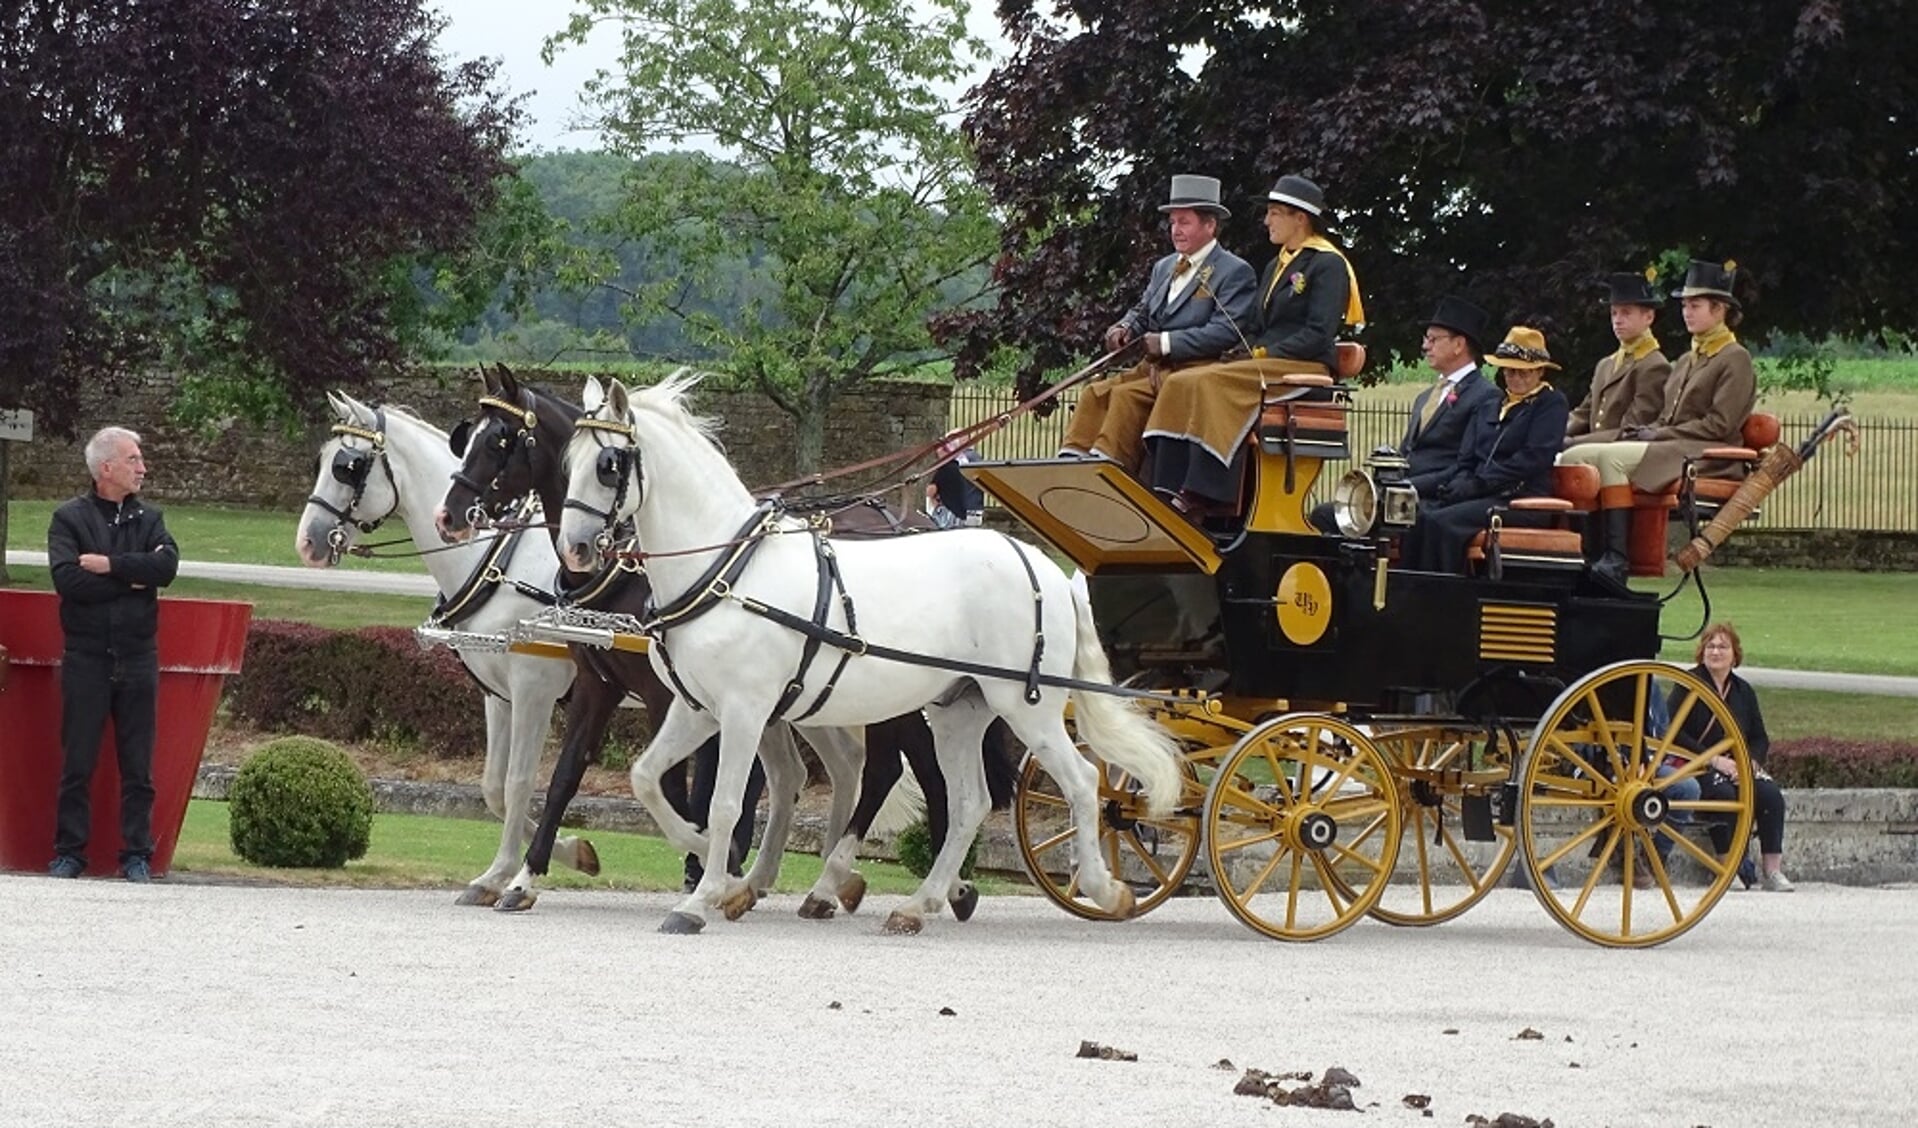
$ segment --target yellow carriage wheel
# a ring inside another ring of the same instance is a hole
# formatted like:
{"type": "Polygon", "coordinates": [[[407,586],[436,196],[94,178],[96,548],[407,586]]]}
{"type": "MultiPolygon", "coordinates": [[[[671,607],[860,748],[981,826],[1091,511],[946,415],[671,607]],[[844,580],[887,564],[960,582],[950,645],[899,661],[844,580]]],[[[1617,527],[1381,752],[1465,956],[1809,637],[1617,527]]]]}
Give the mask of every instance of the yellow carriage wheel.
{"type": "Polygon", "coordinates": [[[1244,736],[1220,765],[1206,798],[1204,823],[1207,860],[1220,898],[1243,923],[1266,936],[1289,941],[1314,940],[1337,933],[1370,912],[1382,894],[1393,871],[1402,831],[1396,789],[1387,761],[1365,735],[1344,720],[1320,714],[1288,714],[1260,725],[1244,736]]]}
{"type": "MultiPolygon", "coordinates": [[[[1137,900],[1131,916],[1143,915],[1177,893],[1199,855],[1199,812],[1205,794],[1190,759],[1182,761],[1181,797],[1175,809],[1164,817],[1148,818],[1138,784],[1130,775],[1108,765],[1081,745],[1078,750],[1100,771],[1097,832],[1100,851],[1114,877],[1131,888],[1137,900]]],[[[1074,829],[1069,806],[1057,782],[1035,757],[1027,756],[1013,808],[1015,834],[1028,877],[1049,898],[1069,912],[1088,920],[1118,920],[1078,888],[1074,829]]]]}
{"type": "Polygon", "coordinates": [[[1533,889],[1546,910],[1567,929],[1594,943],[1616,947],[1647,947],[1671,940],[1698,924],[1725,893],[1745,852],[1752,821],[1752,766],[1743,734],[1715,690],[1686,670],[1655,661],[1627,661],[1605,667],[1568,686],[1541,718],[1527,750],[1518,799],[1518,836],[1533,889]],[[1728,758],[1736,774],[1735,796],[1701,799],[1694,784],[1707,776],[1716,757],[1728,758]],[[1673,737],[1688,724],[1704,733],[1700,751],[1678,747],[1673,737]],[[1705,833],[1714,822],[1731,831],[1722,854],[1705,833]]]}
{"type": "MultiPolygon", "coordinates": [[[[1498,886],[1516,851],[1513,828],[1493,818],[1491,841],[1472,841],[1465,836],[1463,805],[1466,793],[1489,797],[1509,775],[1511,762],[1497,736],[1462,734],[1454,730],[1423,728],[1374,734],[1373,742],[1393,767],[1403,825],[1399,849],[1398,879],[1386,888],[1371,911],[1373,917],[1396,926],[1419,927],[1439,924],[1465,913],[1498,886]]],[[[1360,837],[1385,832],[1383,815],[1361,830],[1360,837]]]]}

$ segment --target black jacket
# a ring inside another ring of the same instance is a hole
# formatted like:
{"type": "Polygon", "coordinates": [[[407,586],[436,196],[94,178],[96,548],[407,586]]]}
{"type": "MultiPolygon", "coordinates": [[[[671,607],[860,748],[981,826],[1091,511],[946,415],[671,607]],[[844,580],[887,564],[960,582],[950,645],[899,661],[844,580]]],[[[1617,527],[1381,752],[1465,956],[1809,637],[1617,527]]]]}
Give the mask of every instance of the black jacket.
{"type": "Polygon", "coordinates": [[[1337,255],[1310,247],[1301,249],[1285,266],[1282,277],[1277,279],[1279,259],[1275,257],[1267,266],[1259,284],[1258,328],[1251,344],[1265,349],[1268,356],[1318,362],[1331,369],[1336,367],[1336,340],[1348,306],[1351,280],[1345,264],[1337,255]]]}
{"type": "Polygon", "coordinates": [[[1547,387],[1514,406],[1500,419],[1501,396],[1478,406],[1471,415],[1450,477],[1438,487],[1438,498],[1450,502],[1486,497],[1506,498],[1551,495],[1553,462],[1561,446],[1570,409],[1568,398],[1554,388],[1547,387]]]}
{"type": "Polygon", "coordinates": [[[1478,371],[1473,371],[1448,390],[1448,401],[1438,410],[1429,427],[1421,428],[1419,424],[1425,402],[1436,389],[1429,387],[1416,398],[1411,409],[1406,433],[1400,444],[1400,453],[1408,461],[1408,476],[1422,498],[1429,498],[1454,471],[1467,426],[1475,411],[1489,402],[1495,410],[1502,397],[1500,389],[1478,371]]]}
{"type": "Polygon", "coordinates": [[[158,510],[145,506],[136,495],[116,505],[91,492],[62,504],[53,515],[48,537],[49,562],[55,587],[61,598],[60,613],[67,651],[103,655],[143,655],[156,647],[158,590],[172,582],[178,571],[178,550],[158,510]],[[92,552],[108,556],[112,571],[104,576],[88,572],[78,564],[79,557],[92,552]]]}
{"type": "MultiPolygon", "coordinates": [[[[1754,688],[1734,672],[1729,675],[1724,702],[1745,739],[1751,760],[1756,764],[1763,765],[1769,753],[1769,740],[1754,688]]],[[[1695,706],[1687,715],[1673,742],[1694,752],[1700,752],[1723,739],[1715,718],[1707,708],[1695,706]]],[[[1667,716],[1674,715],[1680,702],[1676,700],[1681,687],[1674,686],[1666,702],[1667,716]]],[[[1715,685],[1712,675],[1702,664],[1690,671],[1708,686],[1715,685]]]]}

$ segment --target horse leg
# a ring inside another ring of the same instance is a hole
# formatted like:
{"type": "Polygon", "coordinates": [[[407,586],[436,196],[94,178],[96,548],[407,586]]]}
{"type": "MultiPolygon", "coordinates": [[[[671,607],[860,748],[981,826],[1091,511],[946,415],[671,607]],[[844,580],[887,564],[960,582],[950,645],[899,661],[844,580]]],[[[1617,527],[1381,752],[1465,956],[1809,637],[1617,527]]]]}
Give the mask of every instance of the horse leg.
{"type": "Polygon", "coordinates": [[[666,801],[661,779],[669,769],[675,769],[717,730],[717,723],[709,713],[696,711],[682,703],[675,702],[664,714],[648,747],[634,763],[629,774],[635,797],[654,819],[662,835],[676,851],[702,851],[706,850],[706,835],[666,801]]]}
{"type": "Polygon", "coordinates": [[[1135,896],[1130,888],[1112,877],[1099,846],[1098,771],[1074,746],[1063,720],[1063,695],[1049,690],[1039,706],[1026,706],[1014,690],[1007,690],[1010,701],[994,702],[1011,706],[1003,715],[1013,730],[1056,781],[1068,804],[1073,822],[1078,885],[1081,891],[1106,911],[1122,918],[1130,916],[1135,896]]]}
{"type": "MultiPolygon", "coordinates": [[[[763,775],[762,787],[770,796],[766,829],[752,868],[745,874],[745,880],[757,900],[769,894],[778,875],[792,827],[795,806],[805,778],[805,770],[788,725],[776,723],[767,727],[760,737],[754,775],[763,775]]],[[[747,803],[734,832],[734,851],[742,856],[749,845],[758,790],[749,774],[747,803]],[[739,841],[743,829],[745,842],[739,841]]]]}
{"type": "Polygon", "coordinates": [[[510,678],[512,693],[509,726],[509,752],[503,784],[503,824],[500,843],[493,864],[479,882],[495,892],[495,902],[521,864],[522,851],[534,825],[529,818],[534,780],[557,700],[571,682],[572,670],[542,658],[519,658],[514,661],[510,678]],[[554,672],[563,672],[564,677],[553,677],[554,672]]]}
{"type": "Polygon", "coordinates": [[[927,876],[911,897],[889,915],[883,930],[888,933],[915,934],[923,928],[923,916],[937,914],[955,890],[961,868],[989,805],[984,765],[980,755],[981,740],[993,716],[980,696],[972,693],[949,705],[930,705],[924,712],[947,790],[950,824],[927,876]]]}
{"type": "MultiPolygon", "coordinates": [[[[740,817],[744,806],[744,795],[760,735],[764,732],[771,708],[756,709],[748,702],[731,703],[720,723],[720,752],[708,816],[708,826],[732,827],[740,817]]],[[[728,835],[711,833],[706,836],[705,870],[693,892],[679,903],[660,926],[663,933],[695,933],[704,928],[708,909],[717,909],[730,920],[735,920],[752,906],[752,888],[726,872],[732,844],[728,835]]]]}
{"type": "Polygon", "coordinates": [[[836,728],[809,729],[805,735],[823,764],[831,784],[832,804],[826,833],[822,840],[823,871],[800,906],[799,916],[809,919],[831,919],[835,914],[835,901],[848,912],[855,912],[862,902],[866,887],[864,878],[853,868],[870,814],[862,822],[859,811],[864,810],[871,780],[870,758],[867,748],[872,746],[874,726],[868,726],[864,747],[854,736],[855,730],[836,728]],[[855,780],[862,760],[866,762],[866,779],[855,780]],[[852,809],[857,798],[860,810],[852,809]]]}
{"type": "MultiPolygon", "coordinates": [[[[505,781],[510,754],[512,709],[509,700],[488,692],[482,701],[486,721],[487,747],[481,782],[482,795],[490,813],[502,819],[506,818],[505,781]]],[[[497,902],[504,884],[504,874],[497,874],[490,868],[468,883],[455,902],[459,905],[489,907],[497,902]]]]}
{"type": "Polygon", "coordinates": [[[501,911],[523,911],[532,908],[538,897],[537,880],[547,874],[556,845],[561,849],[563,862],[591,876],[599,872],[598,856],[588,841],[570,836],[561,840],[557,834],[563,815],[577,793],[587,766],[598,758],[611,718],[624,696],[623,688],[605,677],[576,648],[576,677],[566,713],[566,736],[547,789],[546,800],[522,868],[495,906],[501,911]]]}

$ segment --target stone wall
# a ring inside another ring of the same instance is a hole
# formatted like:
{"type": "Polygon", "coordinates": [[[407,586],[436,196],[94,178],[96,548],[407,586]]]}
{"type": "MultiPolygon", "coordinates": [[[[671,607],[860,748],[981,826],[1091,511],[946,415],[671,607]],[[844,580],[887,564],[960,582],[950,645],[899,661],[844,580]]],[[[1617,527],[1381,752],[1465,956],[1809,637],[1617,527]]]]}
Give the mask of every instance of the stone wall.
{"type": "MultiPolygon", "coordinates": [[[[87,487],[82,450],[85,435],[105,424],[127,425],[142,433],[149,467],[146,494],[161,502],[190,500],[195,503],[296,510],[313,487],[316,454],[329,424],[315,424],[293,437],[245,425],[231,425],[208,437],[166,423],[174,392],[174,378],[163,374],[130,381],[110,400],[96,395],[84,401],[80,441],[66,442],[44,437],[10,448],[12,496],[24,499],[65,497],[87,487]]],[[[824,441],[828,466],[854,463],[936,437],[946,429],[950,389],[942,384],[876,384],[835,398],[824,441]]],[[[766,485],[794,478],[794,422],[759,393],[712,392],[695,395],[697,410],[724,420],[722,440],[748,486],[766,485]]],[[[448,427],[472,411],[478,383],[429,373],[380,381],[365,400],[405,405],[436,425],[448,427]]],[[[545,386],[576,399],[584,376],[545,386]]]]}
{"type": "Polygon", "coordinates": [[[1778,530],[1740,529],[1713,553],[1711,560],[1719,565],[1832,570],[1881,571],[1918,571],[1918,533],[1841,530],[1778,530]]]}

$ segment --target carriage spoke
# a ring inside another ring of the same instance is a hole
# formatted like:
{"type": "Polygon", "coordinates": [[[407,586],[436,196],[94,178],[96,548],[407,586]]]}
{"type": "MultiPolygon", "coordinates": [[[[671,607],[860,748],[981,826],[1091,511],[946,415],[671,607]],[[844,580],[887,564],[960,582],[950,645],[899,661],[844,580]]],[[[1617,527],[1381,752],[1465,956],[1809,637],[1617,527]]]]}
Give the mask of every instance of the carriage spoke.
{"type": "MultiPolygon", "coordinates": [[[[1302,872],[1302,857],[1296,852],[1291,852],[1290,880],[1287,897],[1286,928],[1291,929],[1296,928],[1298,908],[1298,896],[1301,884],[1302,872]]],[[[1276,866],[1279,855],[1275,855],[1266,872],[1267,876],[1276,866]]],[[[1258,885],[1263,886],[1263,879],[1258,885]]]]}
{"type": "MultiPolygon", "coordinates": [[[[1348,860],[1356,866],[1369,872],[1375,880],[1383,874],[1382,859],[1372,859],[1355,853],[1345,846],[1335,842],[1329,848],[1337,852],[1341,858],[1348,860]]],[[[1317,858],[1317,851],[1313,855],[1317,858]]]]}
{"type": "Polygon", "coordinates": [[[1617,740],[1610,720],[1595,689],[1585,694],[1585,700],[1592,713],[1594,730],[1604,748],[1612,770],[1608,778],[1614,781],[1621,781],[1625,775],[1618,751],[1617,740]]]}
{"type": "MultiPolygon", "coordinates": [[[[1153,877],[1158,885],[1163,886],[1170,884],[1170,877],[1146,848],[1135,832],[1128,831],[1123,837],[1123,842],[1129,846],[1134,854],[1153,877]]],[[[1114,868],[1116,874],[1118,866],[1115,850],[1114,868]]]]}
{"type": "Polygon", "coordinates": [[[1617,827],[1607,824],[1608,834],[1599,856],[1595,861],[1589,872],[1571,911],[1573,917],[1582,917],[1590,898],[1601,880],[1619,841],[1619,833],[1617,827]]]}
{"type": "Polygon", "coordinates": [[[1684,915],[1672,886],[1670,875],[1657,851],[1655,837],[1649,832],[1639,827],[1634,833],[1640,841],[1646,867],[1650,870],[1656,887],[1661,893],[1673,922],[1680,922],[1684,915]]]}
{"type": "Polygon", "coordinates": [[[1608,828],[1610,822],[1594,822],[1565,842],[1540,861],[1540,868],[1545,869],[1554,866],[1579,847],[1588,843],[1593,836],[1608,828]]]}
{"type": "Polygon", "coordinates": [[[1671,836],[1676,846],[1683,849],[1694,861],[1713,875],[1714,880],[1728,872],[1735,870],[1737,863],[1729,856],[1723,859],[1705,850],[1686,834],[1675,834],[1671,836]]]}
{"type": "Polygon", "coordinates": [[[1616,788],[1612,781],[1608,779],[1581,754],[1568,743],[1554,734],[1548,740],[1546,746],[1561,759],[1570,761],[1575,769],[1583,772],[1587,786],[1596,787],[1603,793],[1615,792],[1616,788]]]}
{"type": "Polygon", "coordinates": [[[1334,878],[1329,865],[1318,851],[1310,853],[1311,862],[1318,877],[1321,888],[1331,905],[1334,919],[1342,918],[1347,907],[1341,904],[1337,892],[1340,887],[1340,882],[1334,878]]]}
{"type": "Polygon", "coordinates": [[[1043,854],[1071,841],[1076,833],[1076,828],[1068,827],[1068,828],[1038,842],[1032,848],[1032,853],[1036,855],[1043,854]]]}
{"type": "Polygon", "coordinates": [[[1066,810],[1070,810],[1070,803],[1064,796],[1040,791],[1034,789],[1028,791],[1023,800],[1030,805],[1050,807],[1066,810]]]}

